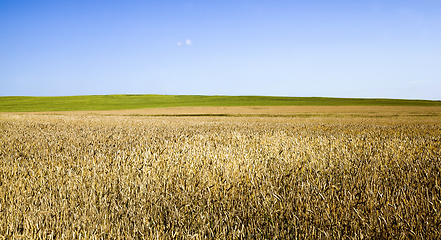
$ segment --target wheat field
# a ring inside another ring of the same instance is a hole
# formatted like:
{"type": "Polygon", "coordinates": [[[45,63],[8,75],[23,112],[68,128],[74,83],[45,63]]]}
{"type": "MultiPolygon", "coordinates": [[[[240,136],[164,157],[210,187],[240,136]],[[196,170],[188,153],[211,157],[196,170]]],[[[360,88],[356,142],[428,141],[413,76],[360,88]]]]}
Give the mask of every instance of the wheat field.
{"type": "Polygon", "coordinates": [[[441,190],[440,185],[441,127],[440,122],[371,120],[344,121],[337,119],[324,119],[236,117],[143,117],[117,116],[4,114],[0,116],[0,239],[257,239],[441,239],[441,190]]]}

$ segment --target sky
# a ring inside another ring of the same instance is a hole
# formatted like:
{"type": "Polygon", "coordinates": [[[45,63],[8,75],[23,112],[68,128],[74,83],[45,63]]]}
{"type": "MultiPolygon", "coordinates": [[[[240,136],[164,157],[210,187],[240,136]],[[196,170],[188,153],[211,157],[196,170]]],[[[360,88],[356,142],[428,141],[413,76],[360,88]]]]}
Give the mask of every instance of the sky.
{"type": "Polygon", "coordinates": [[[123,94],[238,95],[294,96],[425,99],[441,100],[441,0],[358,0],[290,0],[190,0],[186,1],[160,0],[120,0],[0,0],[0,96],[55,96],[123,94]]]}

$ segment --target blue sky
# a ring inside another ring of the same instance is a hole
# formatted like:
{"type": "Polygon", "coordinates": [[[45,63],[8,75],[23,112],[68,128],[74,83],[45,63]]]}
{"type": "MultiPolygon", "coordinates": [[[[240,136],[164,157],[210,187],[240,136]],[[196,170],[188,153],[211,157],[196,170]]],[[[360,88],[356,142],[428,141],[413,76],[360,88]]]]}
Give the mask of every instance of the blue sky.
{"type": "Polygon", "coordinates": [[[2,0],[0,4],[0,96],[48,96],[110,94],[178,94],[302,96],[431,99],[441,99],[441,1],[410,0],[392,1],[316,1],[312,0],[286,1],[281,0],[265,1],[258,0],[152,1],[108,1],[2,0]]]}

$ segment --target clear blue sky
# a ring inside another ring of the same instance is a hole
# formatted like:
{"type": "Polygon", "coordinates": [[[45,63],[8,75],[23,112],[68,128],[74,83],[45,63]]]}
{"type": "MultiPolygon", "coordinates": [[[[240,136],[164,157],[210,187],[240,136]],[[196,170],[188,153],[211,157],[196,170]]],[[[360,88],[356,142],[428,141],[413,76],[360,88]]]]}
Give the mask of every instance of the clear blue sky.
{"type": "Polygon", "coordinates": [[[52,0],[0,0],[0,96],[44,96],[110,94],[177,94],[301,96],[434,99],[441,99],[441,1],[413,0],[354,1],[274,0],[270,1],[250,0],[139,1],[81,0],[72,1],[52,0]]]}

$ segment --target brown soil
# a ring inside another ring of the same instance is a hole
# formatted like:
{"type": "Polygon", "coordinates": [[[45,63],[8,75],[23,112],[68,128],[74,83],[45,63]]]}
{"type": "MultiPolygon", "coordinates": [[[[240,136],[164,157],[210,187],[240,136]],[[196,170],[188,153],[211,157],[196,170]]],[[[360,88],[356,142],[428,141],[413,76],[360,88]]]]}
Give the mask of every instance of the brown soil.
{"type": "Polygon", "coordinates": [[[242,115],[257,115],[280,116],[286,116],[293,115],[297,116],[306,115],[337,115],[368,116],[441,116],[441,107],[396,106],[251,106],[249,107],[184,107],[162,108],[137,109],[125,110],[91,111],[39,112],[19,113],[17,114],[48,114],[79,115],[89,114],[106,115],[242,115]]]}

